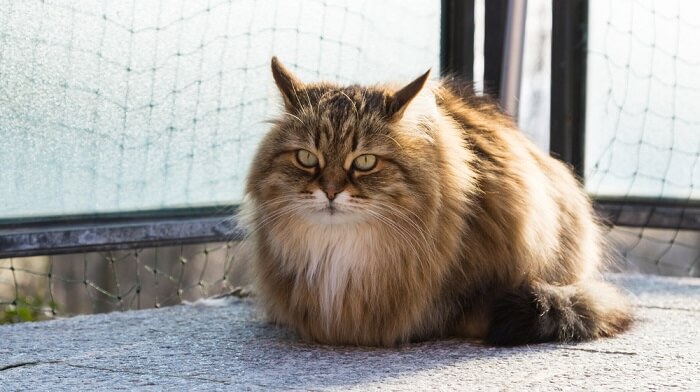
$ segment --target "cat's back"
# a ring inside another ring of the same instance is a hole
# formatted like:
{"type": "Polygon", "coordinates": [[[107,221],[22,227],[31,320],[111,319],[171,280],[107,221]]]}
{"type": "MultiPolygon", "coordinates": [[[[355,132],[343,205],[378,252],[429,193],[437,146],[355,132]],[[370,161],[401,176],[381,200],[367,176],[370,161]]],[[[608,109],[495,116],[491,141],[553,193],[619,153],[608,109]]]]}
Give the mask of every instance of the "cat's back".
{"type": "Polygon", "coordinates": [[[522,190],[528,180],[532,183],[532,191],[543,190],[550,195],[564,194],[569,198],[573,197],[575,202],[587,205],[591,203],[582,191],[580,182],[576,178],[570,167],[553,157],[532,142],[518,127],[512,118],[501,110],[497,102],[487,95],[477,95],[469,84],[449,79],[441,82],[435,89],[436,101],[446,115],[453,119],[468,149],[475,156],[471,162],[480,173],[488,176],[501,175],[497,183],[505,185],[511,180],[513,186],[522,190]]]}
{"type": "Polygon", "coordinates": [[[447,79],[435,89],[436,100],[443,113],[452,119],[472,156],[469,166],[478,173],[476,180],[477,195],[469,218],[471,234],[481,238],[479,247],[476,241],[471,241],[471,253],[480,250],[485,253],[484,258],[518,259],[523,263],[505,263],[495,268],[501,275],[514,276],[530,270],[547,279],[565,282],[595,271],[601,257],[599,228],[592,214],[591,203],[571,169],[557,159],[551,157],[528,139],[511,118],[502,112],[495,101],[486,96],[477,96],[470,87],[447,79]],[[505,247],[498,244],[513,244],[505,247]]]}

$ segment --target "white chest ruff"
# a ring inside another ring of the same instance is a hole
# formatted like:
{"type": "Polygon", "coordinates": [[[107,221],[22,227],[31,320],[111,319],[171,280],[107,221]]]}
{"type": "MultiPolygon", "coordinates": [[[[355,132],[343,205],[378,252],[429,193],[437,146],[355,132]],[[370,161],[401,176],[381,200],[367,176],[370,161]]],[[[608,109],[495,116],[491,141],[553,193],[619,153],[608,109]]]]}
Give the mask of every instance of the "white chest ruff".
{"type": "Polygon", "coordinates": [[[372,280],[370,275],[380,260],[378,256],[384,247],[377,243],[371,229],[363,225],[345,225],[337,226],[309,225],[296,228],[278,236],[275,245],[277,256],[287,264],[285,267],[306,272],[296,278],[305,280],[304,284],[318,296],[322,320],[328,325],[339,319],[346,296],[349,294],[351,278],[353,283],[352,295],[361,294],[357,290],[365,291],[372,280]]]}

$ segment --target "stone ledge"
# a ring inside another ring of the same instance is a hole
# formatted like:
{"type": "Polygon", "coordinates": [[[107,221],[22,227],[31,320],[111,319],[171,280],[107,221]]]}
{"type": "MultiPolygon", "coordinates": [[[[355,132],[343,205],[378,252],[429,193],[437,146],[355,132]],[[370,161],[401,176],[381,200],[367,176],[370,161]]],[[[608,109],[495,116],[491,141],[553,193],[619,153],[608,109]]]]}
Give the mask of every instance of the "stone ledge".
{"type": "Polygon", "coordinates": [[[318,346],[301,342],[290,332],[267,324],[258,317],[250,300],[211,300],[167,308],[85,316],[45,322],[0,326],[0,389],[5,390],[201,390],[265,390],[269,389],[302,390],[453,390],[458,389],[481,390],[581,389],[600,390],[700,390],[700,279],[628,275],[612,275],[611,279],[627,289],[636,303],[638,321],[632,331],[616,338],[575,345],[546,344],[504,349],[487,347],[471,342],[456,340],[433,341],[390,349],[318,346]]]}

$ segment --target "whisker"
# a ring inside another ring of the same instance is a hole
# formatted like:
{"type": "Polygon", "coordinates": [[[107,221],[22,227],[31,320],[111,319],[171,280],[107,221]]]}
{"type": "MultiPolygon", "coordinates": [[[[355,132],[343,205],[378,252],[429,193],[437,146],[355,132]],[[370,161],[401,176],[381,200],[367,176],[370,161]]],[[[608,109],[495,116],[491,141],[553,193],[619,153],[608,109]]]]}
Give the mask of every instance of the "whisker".
{"type": "Polygon", "coordinates": [[[306,124],[297,116],[293,114],[288,112],[284,112],[283,115],[291,117],[298,121],[302,126],[306,124]]]}
{"type": "Polygon", "coordinates": [[[351,104],[356,117],[357,118],[359,118],[359,113],[356,106],[355,101],[348,96],[345,92],[341,91],[339,93],[349,100],[351,104]]]}
{"type": "MultiPolygon", "coordinates": [[[[411,233],[411,236],[417,240],[420,244],[421,249],[423,249],[426,254],[434,256],[438,254],[433,236],[429,234],[425,223],[418,215],[404,207],[375,200],[370,205],[379,211],[391,214],[392,216],[409,225],[413,230],[410,231],[403,227],[402,231],[411,233]],[[401,211],[402,210],[409,213],[417,219],[421,224],[416,223],[416,221],[410,219],[409,215],[401,211]]],[[[392,227],[396,227],[394,224],[392,227]]]]}
{"type": "Polygon", "coordinates": [[[420,249],[423,249],[422,244],[419,238],[415,237],[412,233],[403,228],[398,224],[385,215],[380,212],[371,209],[367,209],[366,212],[373,216],[393,229],[395,233],[397,233],[401,239],[405,241],[415,254],[419,255],[423,252],[418,252],[418,248],[416,248],[416,243],[420,249]]]}

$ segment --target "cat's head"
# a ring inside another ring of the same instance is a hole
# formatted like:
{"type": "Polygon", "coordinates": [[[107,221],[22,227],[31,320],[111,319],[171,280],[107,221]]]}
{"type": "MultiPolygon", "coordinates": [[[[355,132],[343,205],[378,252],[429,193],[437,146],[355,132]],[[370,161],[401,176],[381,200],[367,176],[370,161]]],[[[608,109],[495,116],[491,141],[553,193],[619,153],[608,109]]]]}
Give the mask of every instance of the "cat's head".
{"type": "Polygon", "coordinates": [[[254,200],[257,208],[269,223],[301,219],[313,224],[336,225],[370,222],[391,225],[400,220],[420,221],[420,210],[428,206],[439,188],[438,163],[440,159],[435,143],[433,118],[437,110],[434,96],[425,86],[430,70],[404,87],[380,86],[341,86],[325,82],[305,84],[284,67],[277,59],[272,58],[272,73],[284,101],[284,112],[273,124],[272,128],[261,143],[248,178],[247,192],[254,200]]]}

